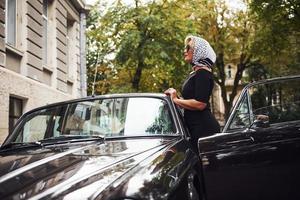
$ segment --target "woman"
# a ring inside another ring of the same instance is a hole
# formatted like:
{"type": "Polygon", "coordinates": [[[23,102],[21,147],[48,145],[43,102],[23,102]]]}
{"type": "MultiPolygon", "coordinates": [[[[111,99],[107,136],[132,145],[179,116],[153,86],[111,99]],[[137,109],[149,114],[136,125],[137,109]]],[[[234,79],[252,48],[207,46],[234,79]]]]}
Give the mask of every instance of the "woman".
{"type": "Polygon", "coordinates": [[[210,45],[207,41],[199,37],[193,36],[188,36],[185,40],[185,45],[184,57],[185,61],[191,64],[193,70],[182,86],[182,93],[183,99],[177,97],[177,93],[175,89],[171,88],[165,91],[165,94],[170,95],[170,96],[174,103],[183,108],[184,108],[184,115],[185,121],[188,127],[191,134],[193,146],[197,149],[197,144],[198,138],[208,136],[218,132],[220,132],[220,125],[212,114],[210,110],[209,98],[211,96],[214,84],[212,72],[211,68],[214,63],[216,59],[216,55],[214,51],[210,45]]]}

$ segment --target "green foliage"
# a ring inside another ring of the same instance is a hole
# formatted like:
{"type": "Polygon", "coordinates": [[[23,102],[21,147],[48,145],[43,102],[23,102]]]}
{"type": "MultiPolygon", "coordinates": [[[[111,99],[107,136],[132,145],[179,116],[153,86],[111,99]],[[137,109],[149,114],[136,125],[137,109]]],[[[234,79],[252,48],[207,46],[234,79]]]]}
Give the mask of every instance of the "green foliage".
{"type": "Polygon", "coordinates": [[[256,18],[256,27],[257,31],[256,33],[255,44],[252,51],[256,52],[257,56],[264,65],[268,68],[270,77],[275,76],[289,75],[299,73],[300,69],[300,48],[299,44],[300,40],[300,0],[270,0],[266,1],[258,0],[253,0],[250,5],[252,12],[256,18]]]}
{"type": "Polygon", "coordinates": [[[226,115],[228,115],[236,95],[240,82],[245,80],[252,81],[274,76],[299,73],[300,69],[299,22],[299,0],[254,0],[245,4],[245,10],[232,10],[224,0],[159,0],[145,1],[135,0],[129,5],[124,5],[122,0],[117,0],[109,6],[103,1],[99,1],[91,11],[87,19],[87,38],[88,52],[87,56],[88,76],[88,91],[91,95],[94,86],[96,94],[128,92],[161,92],[172,86],[180,91],[182,83],[191,69],[183,60],[183,40],[189,33],[201,36],[210,42],[217,54],[217,59],[214,69],[214,79],[221,89],[226,115]],[[234,75],[233,87],[226,87],[226,78],[225,67],[229,64],[237,67],[237,71],[234,75]],[[242,77],[244,71],[247,71],[248,77],[242,77]],[[227,93],[231,93],[230,99],[227,99],[227,93]]]}
{"type": "MultiPolygon", "coordinates": [[[[97,61],[107,66],[113,65],[112,72],[115,72],[110,80],[111,86],[108,92],[130,92],[134,91],[145,92],[161,92],[170,86],[180,88],[185,75],[189,72],[189,67],[184,63],[182,58],[183,46],[183,41],[186,35],[192,30],[190,20],[186,20],[181,8],[182,1],[155,1],[145,4],[137,0],[133,6],[126,6],[119,2],[110,7],[102,17],[99,12],[98,16],[97,27],[92,23],[88,23],[89,27],[87,32],[88,40],[88,48],[93,50],[88,52],[88,64],[90,71],[95,72],[93,64],[96,65],[97,61]],[[111,55],[111,59],[105,59],[109,53],[111,55]]],[[[99,6],[98,4],[91,13],[90,21],[95,20],[94,13],[99,6]]],[[[96,77],[96,85],[108,76],[96,77]]],[[[93,80],[91,75],[89,81],[93,80]]],[[[103,91],[99,91],[96,93],[103,93],[103,91]]]]}
{"type": "Polygon", "coordinates": [[[244,10],[236,10],[230,9],[224,0],[216,1],[208,1],[194,0],[190,2],[190,11],[193,22],[197,30],[197,34],[208,40],[216,52],[217,56],[215,67],[213,68],[214,72],[214,79],[221,89],[221,93],[225,109],[225,118],[229,117],[229,112],[233,104],[234,99],[238,92],[238,87],[242,78],[243,72],[247,69],[251,67],[253,62],[255,62],[255,58],[252,53],[251,50],[253,44],[253,40],[255,32],[253,19],[247,8],[244,10]],[[234,75],[233,79],[234,79],[232,87],[226,87],[226,78],[225,67],[229,64],[237,67],[236,73],[234,75]],[[227,93],[231,93],[230,98],[227,100],[227,93]]]}

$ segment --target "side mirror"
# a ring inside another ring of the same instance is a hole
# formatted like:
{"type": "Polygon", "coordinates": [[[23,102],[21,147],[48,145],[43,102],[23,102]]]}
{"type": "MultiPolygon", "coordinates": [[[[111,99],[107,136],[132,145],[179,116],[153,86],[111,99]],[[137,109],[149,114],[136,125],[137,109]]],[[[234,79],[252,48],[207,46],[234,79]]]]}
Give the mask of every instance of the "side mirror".
{"type": "Polygon", "coordinates": [[[269,116],[265,115],[256,115],[255,118],[254,122],[250,125],[250,128],[254,127],[255,129],[255,127],[258,128],[266,128],[270,126],[269,121],[269,116]]]}

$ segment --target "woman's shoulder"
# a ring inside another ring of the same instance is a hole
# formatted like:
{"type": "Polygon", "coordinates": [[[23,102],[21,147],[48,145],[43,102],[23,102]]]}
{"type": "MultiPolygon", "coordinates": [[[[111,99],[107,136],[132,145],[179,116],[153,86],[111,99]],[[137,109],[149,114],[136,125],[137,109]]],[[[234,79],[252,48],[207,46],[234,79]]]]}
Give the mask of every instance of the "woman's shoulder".
{"type": "Polygon", "coordinates": [[[207,77],[211,77],[212,76],[212,72],[205,69],[198,69],[195,74],[198,76],[202,76],[203,78],[203,76],[207,77]]]}

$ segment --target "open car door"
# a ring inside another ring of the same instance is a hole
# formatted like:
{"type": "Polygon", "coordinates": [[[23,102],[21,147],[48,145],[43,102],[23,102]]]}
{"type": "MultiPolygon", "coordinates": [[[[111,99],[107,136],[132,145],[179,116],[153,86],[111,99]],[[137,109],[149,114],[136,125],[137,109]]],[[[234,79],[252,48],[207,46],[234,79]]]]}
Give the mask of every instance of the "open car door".
{"type": "Polygon", "coordinates": [[[245,88],[236,104],[230,117],[224,128],[223,132],[212,136],[199,139],[198,145],[200,157],[202,159],[205,187],[208,200],[217,199],[300,199],[300,189],[299,191],[300,180],[300,91],[299,87],[300,83],[300,77],[292,77],[288,78],[277,79],[249,85],[245,88]]]}

